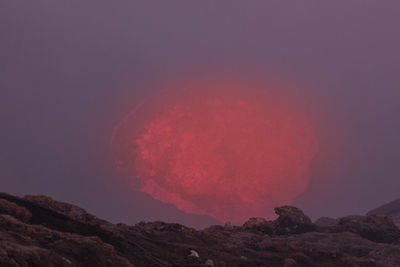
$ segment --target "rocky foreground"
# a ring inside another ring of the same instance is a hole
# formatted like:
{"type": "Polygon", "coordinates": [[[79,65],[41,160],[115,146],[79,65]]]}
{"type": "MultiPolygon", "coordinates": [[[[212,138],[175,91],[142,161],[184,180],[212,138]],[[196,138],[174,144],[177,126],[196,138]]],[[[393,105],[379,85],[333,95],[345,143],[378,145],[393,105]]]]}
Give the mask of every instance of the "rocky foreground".
{"type": "Polygon", "coordinates": [[[400,223],[400,199],[372,211],[365,216],[350,216],[338,219],[322,218],[314,223],[297,208],[289,206],[274,209],[279,216],[275,221],[267,221],[261,218],[251,218],[241,226],[212,226],[203,230],[197,230],[180,225],[161,222],[139,223],[134,226],[115,224],[99,219],[76,206],[56,201],[44,196],[27,196],[22,198],[0,193],[0,266],[286,266],[400,266],[400,231],[396,223],[400,223]]]}

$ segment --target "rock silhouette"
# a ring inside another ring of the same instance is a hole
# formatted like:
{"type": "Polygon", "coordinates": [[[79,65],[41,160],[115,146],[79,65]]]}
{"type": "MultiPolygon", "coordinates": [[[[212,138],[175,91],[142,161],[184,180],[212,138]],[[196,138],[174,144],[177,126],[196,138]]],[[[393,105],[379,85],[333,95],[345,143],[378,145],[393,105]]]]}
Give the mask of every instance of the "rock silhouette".
{"type": "Polygon", "coordinates": [[[393,219],[393,220],[398,227],[400,227],[400,199],[398,199],[383,205],[375,209],[374,209],[367,213],[367,215],[385,215],[393,219]]]}
{"type": "Polygon", "coordinates": [[[317,220],[315,224],[299,209],[291,206],[278,207],[274,210],[279,216],[276,220],[268,221],[262,218],[251,218],[241,226],[227,226],[217,225],[201,230],[197,230],[178,224],[159,222],[141,222],[133,226],[122,224],[112,224],[88,213],[84,209],[43,196],[27,196],[22,198],[2,193],[0,197],[0,266],[226,266],[400,266],[400,231],[391,217],[374,213],[363,216],[349,216],[337,219],[328,218],[317,220]]]}

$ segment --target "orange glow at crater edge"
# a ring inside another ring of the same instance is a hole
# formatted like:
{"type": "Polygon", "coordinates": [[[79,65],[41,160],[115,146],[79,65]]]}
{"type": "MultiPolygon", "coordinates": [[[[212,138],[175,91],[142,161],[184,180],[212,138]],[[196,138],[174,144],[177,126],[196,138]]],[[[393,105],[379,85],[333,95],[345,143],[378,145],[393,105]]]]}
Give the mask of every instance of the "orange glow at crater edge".
{"type": "Polygon", "coordinates": [[[293,102],[289,95],[279,94],[279,88],[269,85],[244,84],[239,82],[194,82],[160,91],[139,105],[120,122],[114,130],[111,146],[115,165],[131,179],[134,188],[147,193],[155,199],[171,204],[188,213],[208,215],[222,221],[241,222],[255,216],[267,217],[272,216],[273,208],[279,205],[289,204],[295,197],[304,192],[309,182],[308,171],[310,163],[317,151],[317,143],[313,128],[301,108],[293,102]]]}

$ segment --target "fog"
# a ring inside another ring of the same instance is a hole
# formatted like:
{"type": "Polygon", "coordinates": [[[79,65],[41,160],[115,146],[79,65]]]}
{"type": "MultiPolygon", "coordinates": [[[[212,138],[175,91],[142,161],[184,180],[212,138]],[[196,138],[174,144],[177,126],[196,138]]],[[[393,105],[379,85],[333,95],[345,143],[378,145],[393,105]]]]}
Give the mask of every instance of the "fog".
{"type": "Polygon", "coordinates": [[[361,213],[400,196],[400,143],[398,138],[400,130],[400,74],[400,31],[399,2],[363,0],[345,1],[223,1],[47,1],[1,1],[0,9],[0,191],[18,195],[43,194],[81,206],[96,215],[115,222],[135,223],[144,220],[165,220],[201,227],[217,222],[213,218],[186,214],[143,193],[132,191],[126,178],[114,170],[111,160],[109,144],[113,128],[144,96],[156,90],[169,80],[191,75],[230,72],[255,75],[259,78],[277,75],[300,85],[292,94],[304,100],[319,118],[314,124],[319,137],[319,151],[310,168],[311,182],[307,190],[293,202],[313,218],[324,216],[336,217],[351,213],[361,213]]]}

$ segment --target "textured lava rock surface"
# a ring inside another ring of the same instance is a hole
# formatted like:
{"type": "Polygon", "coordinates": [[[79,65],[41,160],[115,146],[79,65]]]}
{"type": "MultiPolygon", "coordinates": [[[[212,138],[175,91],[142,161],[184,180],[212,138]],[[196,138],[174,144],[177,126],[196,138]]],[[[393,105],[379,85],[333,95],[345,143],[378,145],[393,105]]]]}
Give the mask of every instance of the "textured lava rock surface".
{"type": "Polygon", "coordinates": [[[84,209],[43,196],[27,196],[22,198],[0,193],[0,266],[216,266],[387,266],[400,266],[400,231],[391,218],[382,214],[369,214],[365,216],[349,216],[337,219],[324,218],[313,223],[301,210],[289,206],[279,207],[274,210],[279,216],[275,221],[268,221],[262,218],[251,218],[241,226],[233,226],[229,224],[212,226],[202,230],[197,230],[178,224],[159,222],[142,222],[132,226],[121,224],[112,224],[87,213],[84,209]]]}
{"type": "Polygon", "coordinates": [[[393,220],[398,227],[400,227],[400,199],[398,199],[383,205],[375,209],[374,209],[367,213],[367,215],[385,215],[393,219],[393,220]]]}

